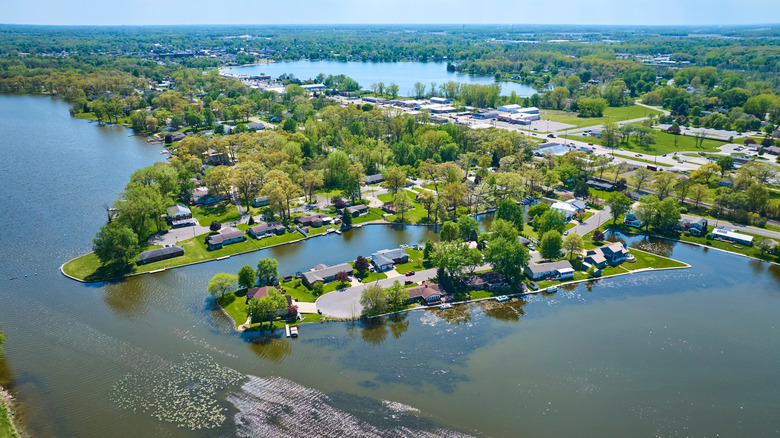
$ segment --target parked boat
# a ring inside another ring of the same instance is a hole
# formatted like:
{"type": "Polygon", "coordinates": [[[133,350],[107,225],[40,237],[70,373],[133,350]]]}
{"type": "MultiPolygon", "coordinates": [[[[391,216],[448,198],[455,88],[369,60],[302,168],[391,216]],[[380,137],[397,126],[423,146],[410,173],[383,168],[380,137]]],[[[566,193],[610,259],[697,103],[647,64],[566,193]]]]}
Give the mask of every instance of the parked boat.
{"type": "Polygon", "coordinates": [[[496,297],[496,301],[499,302],[504,302],[509,300],[510,298],[506,295],[503,295],[496,297]]]}
{"type": "Polygon", "coordinates": [[[342,234],[341,230],[336,229],[338,230],[335,231],[336,234],[340,235],[342,234]]]}
{"type": "Polygon", "coordinates": [[[558,287],[557,286],[554,286],[547,288],[547,292],[550,293],[554,293],[558,291],[558,287]]]}
{"type": "Polygon", "coordinates": [[[328,227],[326,230],[327,233],[331,233],[336,232],[336,229],[332,227],[328,227]]]}
{"type": "Polygon", "coordinates": [[[448,309],[452,307],[452,305],[448,303],[443,303],[445,304],[440,305],[440,309],[448,309]]]}
{"type": "Polygon", "coordinates": [[[292,326],[291,328],[290,326],[291,337],[293,338],[297,338],[298,336],[298,327],[296,326],[292,326]]]}

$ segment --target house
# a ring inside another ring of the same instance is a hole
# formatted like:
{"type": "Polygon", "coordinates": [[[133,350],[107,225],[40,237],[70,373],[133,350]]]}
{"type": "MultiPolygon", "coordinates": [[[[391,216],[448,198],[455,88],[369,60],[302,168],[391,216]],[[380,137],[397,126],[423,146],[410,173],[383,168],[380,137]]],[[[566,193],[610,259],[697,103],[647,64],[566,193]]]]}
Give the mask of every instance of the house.
{"type": "Polygon", "coordinates": [[[347,207],[347,211],[353,216],[351,217],[357,217],[364,214],[368,213],[368,208],[366,205],[360,204],[361,205],[350,206],[352,207],[347,207]]]}
{"type": "Polygon", "coordinates": [[[353,269],[349,263],[343,263],[329,267],[322,265],[317,265],[314,270],[302,274],[303,283],[310,288],[315,282],[320,281],[323,283],[331,282],[335,280],[335,276],[340,272],[346,272],[348,275],[352,275],[353,269]]]}
{"type": "MultiPolygon", "coordinates": [[[[772,146],[768,147],[764,147],[763,149],[765,153],[773,155],[780,155],[780,147],[776,146],[772,146]]],[[[774,131],[777,132],[779,131],[774,131]]]]}
{"type": "Polygon", "coordinates": [[[205,240],[209,250],[213,250],[222,248],[227,245],[247,240],[244,234],[240,229],[230,227],[222,230],[217,234],[207,236],[205,240]]]}
{"type": "Polygon", "coordinates": [[[257,197],[253,199],[251,203],[253,207],[260,207],[267,206],[270,204],[268,198],[268,196],[260,196],[262,197],[257,197]]]}
{"type": "Polygon", "coordinates": [[[403,249],[397,248],[399,249],[388,249],[379,251],[371,255],[372,263],[377,271],[386,271],[392,269],[395,264],[409,263],[409,254],[403,249]]]}
{"type": "Polygon", "coordinates": [[[633,214],[629,214],[631,213],[625,215],[623,222],[626,225],[637,228],[641,228],[642,224],[637,217],[633,214]]]}
{"type": "Polygon", "coordinates": [[[424,281],[418,286],[412,287],[408,289],[409,295],[409,302],[421,300],[426,304],[432,304],[440,302],[442,297],[447,294],[443,291],[438,283],[428,281],[424,281]]]}
{"type": "Polygon", "coordinates": [[[611,191],[615,188],[614,184],[594,179],[589,179],[586,183],[588,187],[590,187],[598,190],[611,191]]]}
{"type": "MultiPolygon", "coordinates": [[[[274,290],[282,295],[284,293],[284,289],[274,286],[263,286],[265,287],[253,288],[248,288],[246,295],[246,303],[248,303],[252,298],[259,299],[266,297],[271,290],[274,290]]],[[[293,303],[292,296],[284,294],[289,306],[293,303]]],[[[287,309],[284,309],[285,314],[287,309]]]]}
{"type": "Polygon", "coordinates": [[[246,127],[249,131],[255,131],[264,130],[266,126],[261,123],[254,123],[250,124],[247,124],[246,127]]]}
{"type": "Polygon", "coordinates": [[[221,153],[210,147],[207,151],[203,152],[204,162],[213,165],[225,165],[230,163],[229,156],[225,153],[221,153]]]}
{"type": "Polygon", "coordinates": [[[588,251],[583,261],[589,264],[595,266],[600,269],[608,265],[617,265],[624,261],[628,258],[629,253],[622,242],[614,242],[608,245],[588,251]]]}
{"type": "Polygon", "coordinates": [[[708,220],[704,218],[685,218],[681,219],[677,228],[684,231],[689,231],[692,235],[697,236],[702,236],[707,233],[708,220]]]}
{"type": "Polygon", "coordinates": [[[719,180],[718,179],[717,185],[726,187],[733,188],[734,184],[734,183],[733,179],[729,178],[723,178],[719,180]]]}
{"type": "Polygon", "coordinates": [[[575,199],[571,199],[563,202],[559,201],[554,203],[551,207],[551,209],[556,210],[564,214],[569,221],[575,214],[584,212],[587,208],[587,203],[581,200],[575,199]]]}
{"type": "Polygon", "coordinates": [[[185,252],[183,247],[176,245],[166,247],[143,252],[139,256],[138,264],[140,265],[175,257],[182,256],[185,252]]]}
{"type": "Polygon", "coordinates": [[[711,235],[713,239],[723,240],[744,245],[748,246],[752,246],[753,237],[745,234],[735,232],[732,230],[724,226],[722,226],[717,228],[713,229],[711,235]]]}
{"type": "Polygon", "coordinates": [[[365,184],[368,185],[375,184],[383,181],[384,179],[383,175],[380,172],[379,174],[369,175],[365,177],[365,184]]]}
{"type": "Polygon", "coordinates": [[[460,283],[466,288],[470,290],[484,290],[497,291],[509,289],[509,284],[501,274],[492,271],[483,273],[464,276],[460,283]]]}
{"type": "Polygon", "coordinates": [[[303,226],[308,226],[317,228],[321,227],[325,224],[328,224],[332,222],[332,218],[326,214],[318,214],[314,215],[308,215],[297,217],[294,220],[295,223],[303,226]]]}
{"type": "Polygon", "coordinates": [[[164,138],[164,143],[166,144],[170,144],[174,142],[175,141],[179,141],[185,138],[186,137],[183,133],[175,132],[170,134],[166,134],[164,138]]]}
{"type": "Polygon", "coordinates": [[[531,240],[528,239],[522,236],[519,236],[518,239],[520,244],[521,244],[527,247],[532,243],[531,240]]]}
{"type": "Polygon", "coordinates": [[[560,270],[572,269],[572,266],[570,262],[566,260],[544,263],[531,263],[524,268],[524,274],[532,280],[537,280],[545,278],[557,278],[561,277],[560,270]]]}
{"type": "Polygon", "coordinates": [[[382,205],[381,209],[387,213],[395,214],[396,210],[393,202],[387,202],[382,205]]]}
{"type": "Polygon", "coordinates": [[[268,237],[271,237],[272,234],[281,235],[286,232],[286,228],[279,222],[265,223],[267,222],[258,222],[258,224],[252,227],[247,230],[248,234],[256,239],[260,239],[268,237]]]}
{"type": "Polygon", "coordinates": [[[187,207],[180,204],[174,206],[168,207],[167,211],[169,220],[177,220],[188,219],[192,218],[192,214],[191,210],[187,207]]]}

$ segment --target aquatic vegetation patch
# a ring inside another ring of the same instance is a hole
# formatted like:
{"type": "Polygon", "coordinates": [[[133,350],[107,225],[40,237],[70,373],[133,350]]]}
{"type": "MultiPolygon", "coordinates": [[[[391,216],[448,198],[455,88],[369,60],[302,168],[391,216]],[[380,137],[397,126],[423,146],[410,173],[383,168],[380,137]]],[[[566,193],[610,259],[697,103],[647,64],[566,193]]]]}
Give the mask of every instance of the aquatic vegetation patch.
{"type": "Polygon", "coordinates": [[[228,399],[238,410],[235,416],[236,435],[240,437],[300,437],[303,430],[308,437],[331,437],[338,436],[361,437],[461,437],[468,436],[457,432],[435,427],[424,429],[409,427],[409,418],[399,418],[390,425],[383,427],[374,423],[388,423],[388,419],[400,413],[406,413],[411,416],[419,412],[414,407],[387,401],[377,402],[371,407],[374,421],[368,422],[339,407],[331,397],[321,392],[280,377],[268,378],[249,376],[249,381],[242,386],[243,392],[229,395],[228,399]]]}
{"type": "Polygon", "coordinates": [[[112,387],[111,399],[119,408],[148,414],[161,421],[172,423],[179,427],[191,429],[211,429],[221,426],[225,421],[227,408],[221,405],[217,398],[217,392],[240,382],[244,377],[240,372],[219,365],[211,357],[200,354],[186,354],[180,363],[175,363],[157,372],[141,372],[126,375],[112,387]]]}

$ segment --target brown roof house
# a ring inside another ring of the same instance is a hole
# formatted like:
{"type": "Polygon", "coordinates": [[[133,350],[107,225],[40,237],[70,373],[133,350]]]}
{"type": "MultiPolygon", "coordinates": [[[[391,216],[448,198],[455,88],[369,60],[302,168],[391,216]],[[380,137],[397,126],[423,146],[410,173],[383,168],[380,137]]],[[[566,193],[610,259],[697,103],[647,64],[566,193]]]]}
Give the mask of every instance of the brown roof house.
{"type": "Polygon", "coordinates": [[[409,301],[421,300],[428,304],[432,304],[440,302],[441,300],[446,294],[441,288],[438,283],[427,281],[423,281],[421,285],[409,288],[408,290],[409,294],[409,301]]]}

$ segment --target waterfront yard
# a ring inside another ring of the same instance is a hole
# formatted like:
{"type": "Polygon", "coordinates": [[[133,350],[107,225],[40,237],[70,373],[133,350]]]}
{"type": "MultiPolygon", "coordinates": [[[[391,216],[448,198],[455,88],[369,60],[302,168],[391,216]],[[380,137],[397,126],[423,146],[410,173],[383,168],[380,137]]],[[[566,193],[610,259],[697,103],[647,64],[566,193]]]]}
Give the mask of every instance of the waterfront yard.
{"type": "MultiPolygon", "coordinates": [[[[228,293],[223,296],[217,298],[217,302],[230,316],[234,321],[236,327],[247,322],[246,305],[246,288],[228,293]]],[[[274,329],[283,329],[286,324],[297,325],[303,322],[317,322],[322,320],[322,315],[318,314],[301,314],[305,321],[301,321],[296,318],[293,322],[289,321],[285,318],[275,318],[273,325],[274,329]]],[[[268,322],[264,321],[263,323],[255,322],[250,325],[248,331],[259,330],[262,328],[268,328],[268,322]]],[[[286,292],[292,296],[289,291],[286,292]]]]}
{"type": "MultiPolygon", "coordinates": [[[[720,147],[726,144],[726,142],[715,140],[705,138],[700,146],[696,146],[696,140],[693,136],[685,135],[675,135],[664,131],[656,130],[656,142],[646,147],[640,146],[634,136],[627,142],[619,142],[615,148],[616,156],[620,151],[616,150],[621,148],[630,153],[640,153],[650,155],[655,155],[672,154],[676,152],[687,151],[718,152],[720,147]],[[677,143],[675,146],[675,139],[677,143]]],[[[564,135],[560,137],[596,144],[602,144],[602,139],[588,136],[564,135]]],[[[629,156],[625,157],[633,159],[629,156]]]]}
{"type": "Polygon", "coordinates": [[[190,208],[194,218],[196,218],[202,226],[208,226],[214,221],[222,223],[236,221],[240,219],[240,215],[235,205],[229,201],[224,201],[222,202],[208,206],[193,206],[190,208]]]}

